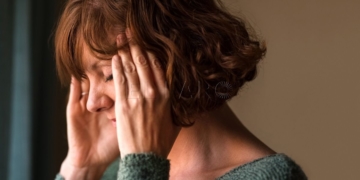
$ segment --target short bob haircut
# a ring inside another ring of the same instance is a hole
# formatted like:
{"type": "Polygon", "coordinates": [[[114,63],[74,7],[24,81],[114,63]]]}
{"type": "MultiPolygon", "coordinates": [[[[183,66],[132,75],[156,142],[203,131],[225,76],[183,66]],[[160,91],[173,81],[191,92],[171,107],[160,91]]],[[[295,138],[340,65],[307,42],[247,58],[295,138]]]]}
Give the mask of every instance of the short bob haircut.
{"type": "Polygon", "coordinates": [[[226,101],[236,95],[245,82],[253,80],[256,75],[258,62],[264,57],[266,50],[265,44],[261,42],[252,34],[252,30],[243,20],[228,13],[220,1],[214,0],[68,0],[59,20],[55,36],[55,48],[57,71],[62,83],[69,84],[71,75],[78,79],[86,78],[82,64],[82,47],[84,42],[96,54],[101,55],[101,59],[108,60],[117,53],[116,40],[116,34],[124,33],[125,29],[129,28],[133,36],[132,40],[139,44],[141,48],[154,54],[158,59],[166,75],[166,79],[170,94],[173,120],[176,125],[187,126],[194,124],[190,119],[195,114],[213,110],[219,107],[226,101]]]}

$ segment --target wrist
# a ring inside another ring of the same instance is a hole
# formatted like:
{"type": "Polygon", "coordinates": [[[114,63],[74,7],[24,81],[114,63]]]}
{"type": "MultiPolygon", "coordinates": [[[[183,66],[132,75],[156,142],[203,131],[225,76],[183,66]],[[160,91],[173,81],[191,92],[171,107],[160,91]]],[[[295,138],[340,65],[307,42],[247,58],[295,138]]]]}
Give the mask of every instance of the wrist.
{"type": "Polygon", "coordinates": [[[89,180],[100,179],[106,169],[106,166],[90,166],[78,167],[74,165],[66,160],[62,163],[60,171],[60,175],[64,177],[65,179],[66,180],[89,180]]]}

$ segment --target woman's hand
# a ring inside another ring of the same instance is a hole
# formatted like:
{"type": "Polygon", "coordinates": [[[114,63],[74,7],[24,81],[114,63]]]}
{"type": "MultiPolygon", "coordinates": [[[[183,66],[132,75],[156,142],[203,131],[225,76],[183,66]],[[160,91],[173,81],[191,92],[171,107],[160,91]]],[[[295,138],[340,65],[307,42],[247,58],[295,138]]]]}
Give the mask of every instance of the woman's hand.
{"type": "Polygon", "coordinates": [[[117,130],[118,142],[122,157],[128,154],[135,153],[142,153],[151,152],[165,158],[167,157],[180,130],[180,127],[174,125],[171,116],[171,107],[169,97],[169,91],[167,87],[164,73],[158,61],[154,55],[148,52],[144,53],[137,44],[132,41],[128,31],[126,34],[120,34],[117,38],[117,45],[120,46],[126,38],[130,39],[128,48],[121,48],[118,52],[112,59],[112,67],[116,97],[115,102],[115,109],[117,130]]]}
{"type": "Polygon", "coordinates": [[[66,158],[62,165],[60,173],[66,179],[99,179],[108,165],[119,156],[119,151],[116,134],[116,130],[110,121],[100,113],[95,113],[89,112],[86,108],[86,104],[88,96],[87,94],[82,94],[82,92],[88,92],[89,85],[87,80],[81,82],[72,77],[69,99],[67,107],[67,129],[69,150],[66,158]]]}

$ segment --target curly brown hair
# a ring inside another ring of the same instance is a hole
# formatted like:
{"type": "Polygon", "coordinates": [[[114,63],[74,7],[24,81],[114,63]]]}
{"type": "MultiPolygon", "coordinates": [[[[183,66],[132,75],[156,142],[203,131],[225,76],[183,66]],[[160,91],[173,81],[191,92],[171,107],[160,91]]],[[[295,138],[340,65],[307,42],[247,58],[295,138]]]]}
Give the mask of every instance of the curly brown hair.
{"type": "Polygon", "coordinates": [[[266,50],[265,44],[261,42],[252,34],[252,30],[245,21],[228,13],[220,1],[210,0],[68,0],[59,21],[55,36],[55,49],[57,69],[60,79],[64,84],[69,83],[71,74],[80,80],[84,75],[84,70],[81,63],[81,55],[82,51],[81,42],[85,42],[93,52],[104,55],[108,57],[116,54],[117,50],[115,39],[116,34],[124,33],[125,28],[129,28],[135,41],[144,49],[155,54],[164,69],[171,100],[173,119],[176,124],[186,126],[193,124],[189,119],[195,114],[213,110],[219,107],[226,101],[236,95],[245,82],[253,80],[256,74],[258,62],[264,57],[266,50]]]}

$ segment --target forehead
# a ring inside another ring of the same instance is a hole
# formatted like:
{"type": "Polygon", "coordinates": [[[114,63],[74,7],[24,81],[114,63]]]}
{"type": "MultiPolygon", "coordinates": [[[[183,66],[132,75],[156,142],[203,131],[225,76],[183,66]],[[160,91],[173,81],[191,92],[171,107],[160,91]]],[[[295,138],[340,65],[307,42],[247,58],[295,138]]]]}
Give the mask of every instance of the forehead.
{"type": "Polygon", "coordinates": [[[83,42],[82,51],[81,62],[85,72],[90,72],[96,70],[100,65],[101,64],[111,64],[111,56],[109,55],[103,55],[95,52],[91,50],[89,46],[84,43],[83,42]]]}

